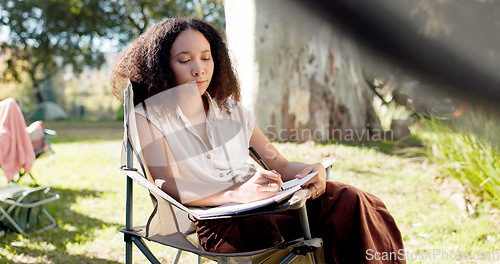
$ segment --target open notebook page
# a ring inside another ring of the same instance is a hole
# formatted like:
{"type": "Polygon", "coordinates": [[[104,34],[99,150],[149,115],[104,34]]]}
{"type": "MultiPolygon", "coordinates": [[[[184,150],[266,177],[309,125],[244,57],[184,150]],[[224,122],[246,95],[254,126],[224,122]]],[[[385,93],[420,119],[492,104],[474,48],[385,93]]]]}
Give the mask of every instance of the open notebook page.
{"type": "Polygon", "coordinates": [[[285,182],[283,186],[282,190],[278,191],[275,196],[261,200],[248,203],[232,203],[221,205],[216,207],[202,208],[190,208],[191,212],[195,213],[198,218],[202,218],[235,214],[268,205],[272,203],[279,202],[290,196],[295,192],[301,188],[301,186],[311,179],[315,175],[319,172],[313,172],[300,179],[295,179],[285,182]]]}

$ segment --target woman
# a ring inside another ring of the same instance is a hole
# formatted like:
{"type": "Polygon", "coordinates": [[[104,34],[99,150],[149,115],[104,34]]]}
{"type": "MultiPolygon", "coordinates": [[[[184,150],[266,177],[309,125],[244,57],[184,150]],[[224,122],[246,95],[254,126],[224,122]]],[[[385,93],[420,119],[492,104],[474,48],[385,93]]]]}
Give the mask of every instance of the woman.
{"type": "MultiPolygon", "coordinates": [[[[400,254],[403,248],[401,236],[394,220],[380,199],[346,184],[326,180],[325,168],[320,164],[305,164],[286,160],[265,136],[256,123],[252,114],[239,103],[240,91],[236,76],[230,61],[226,44],[218,31],[202,20],[187,18],[173,18],[157,24],[131,44],[120,56],[112,72],[111,84],[117,97],[123,92],[120,88],[130,80],[133,84],[135,105],[147,101],[165,102],[174,112],[162,111],[144,111],[137,115],[137,127],[154,127],[149,131],[139,131],[145,162],[149,173],[157,186],[182,203],[191,206],[214,206],[233,202],[244,203],[271,197],[280,189],[284,181],[303,177],[312,172],[319,172],[306,184],[313,195],[307,204],[312,234],[323,239],[326,263],[368,263],[368,257],[391,253],[392,259],[385,263],[405,263],[400,254]],[[250,145],[254,147],[270,169],[258,171],[246,162],[250,145]],[[221,120],[228,120],[239,125],[231,134],[227,128],[220,129],[221,125],[212,125],[221,120]],[[172,102],[178,103],[173,109],[172,102]]],[[[302,236],[295,227],[300,226],[296,211],[288,211],[283,213],[234,219],[195,221],[201,245],[207,250],[214,252],[236,252],[258,249],[302,236]]]]}

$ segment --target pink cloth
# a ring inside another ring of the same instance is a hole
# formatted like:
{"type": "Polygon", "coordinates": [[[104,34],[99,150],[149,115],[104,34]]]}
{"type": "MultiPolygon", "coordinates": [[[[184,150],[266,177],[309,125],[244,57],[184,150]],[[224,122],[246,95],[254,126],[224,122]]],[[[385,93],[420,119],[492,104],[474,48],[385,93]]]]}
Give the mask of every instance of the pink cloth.
{"type": "Polygon", "coordinates": [[[20,108],[15,100],[11,98],[0,101],[0,164],[6,175],[8,181],[11,181],[16,173],[19,173],[20,169],[24,168],[26,173],[29,173],[36,157],[29,135],[26,131],[26,124],[20,108]]]}

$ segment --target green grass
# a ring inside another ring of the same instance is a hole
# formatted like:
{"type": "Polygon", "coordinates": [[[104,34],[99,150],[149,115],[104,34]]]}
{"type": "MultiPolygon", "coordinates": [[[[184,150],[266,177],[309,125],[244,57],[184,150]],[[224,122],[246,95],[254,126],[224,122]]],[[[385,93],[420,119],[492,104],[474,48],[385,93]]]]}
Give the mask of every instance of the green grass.
{"type": "Polygon", "coordinates": [[[425,142],[426,148],[425,154],[435,163],[440,164],[445,175],[454,177],[460,181],[467,190],[471,192],[480,199],[476,201],[471,201],[474,205],[478,203],[486,201],[492,203],[495,207],[500,207],[500,152],[498,146],[496,146],[466,129],[454,123],[447,125],[438,119],[433,118],[429,119],[422,119],[420,126],[415,129],[425,142]]]}
{"type": "MultiPolygon", "coordinates": [[[[118,171],[123,125],[119,122],[93,122],[81,120],[80,121],[48,122],[46,127],[57,131],[58,136],[51,139],[55,153],[54,158],[42,157],[35,161],[33,173],[40,184],[52,186],[52,190],[60,195],[61,199],[49,204],[46,209],[57,219],[58,227],[26,238],[9,230],[0,240],[0,263],[124,263],[124,247],[123,236],[118,230],[124,226],[125,206],[125,177],[118,171]]],[[[462,206],[464,191],[459,182],[452,178],[442,179],[440,166],[425,159],[410,159],[390,153],[395,149],[393,143],[379,143],[375,145],[351,145],[333,144],[323,145],[284,143],[275,145],[288,159],[314,163],[333,156],[337,161],[333,169],[333,179],[351,184],[379,196],[386,204],[400,227],[407,250],[420,254],[438,249],[448,252],[500,252],[500,212],[489,204],[481,204],[472,215],[462,206]]],[[[134,223],[138,225],[145,224],[152,206],[148,195],[141,187],[134,188],[134,223]]],[[[150,249],[164,262],[171,261],[175,251],[149,242],[150,249]]],[[[147,263],[146,259],[134,248],[134,263],[147,263]]],[[[194,263],[194,256],[187,253],[182,263],[194,263]]],[[[411,260],[407,263],[426,263],[430,261],[411,260]]],[[[436,263],[456,263],[439,259],[436,263]]],[[[477,263],[472,260],[462,263],[477,263]]],[[[0,178],[4,178],[0,170],[0,178]]]]}

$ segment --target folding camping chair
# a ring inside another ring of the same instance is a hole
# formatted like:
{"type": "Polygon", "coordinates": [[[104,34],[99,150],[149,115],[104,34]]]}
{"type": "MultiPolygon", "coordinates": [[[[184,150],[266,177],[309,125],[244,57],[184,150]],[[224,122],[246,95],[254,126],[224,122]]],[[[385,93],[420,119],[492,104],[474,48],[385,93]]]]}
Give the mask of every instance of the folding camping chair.
{"type": "MultiPolygon", "coordinates": [[[[29,125],[26,129],[32,144],[35,153],[35,157],[38,158],[44,155],[52,155],[55,153],[51,146],[51,144],[47,137],[53,137],[57,135],[56,131],[48,129],[44,127],[43,121],[39,120],[29,125]]],[[[19,182],[24,175],[28,174],[35,184],[35,185],[39,185],[34,177],[29,171],[27,174],[25,170],[21,169],[19,173],[19,176],[16,182],[19,182]]],[[[51,158],[54,156],[50,156],[51,158]]]]}
{"type": "Polygon", "coordinates": [[[25,119],[17,102],[12,97],[4,100],[0,101],[0,166],[4,171],[9,182],[14,181],[18,182],[25,174],[29,174],[33,181],[38,185],[30,171],[35,159],[46,153],[54,154],[54,152],[50,146],[50,142],[46,139],[46,136],[57,136],[55,131],[44,128],[42,121],[35,121],[28,127],[26,127],[25,119]],[[19,176],[17,180],[13,179],[18,172],[19,176]]]}
{"type": "Polygon", "coordinates": [[[54,150],[52,149],[51,144],[47,137],[53,137],[57,135],[56,131],[45,128],[43,122],[39,120],[34,122],[27,127],[26,130],[28,133],[34,149],[37,158],[45,154],[54,154],[54,150]]]}
{"type": "Polygon", "coordinates": [[[53,217],[49,214],[43,206],[45,204],[53,201],[59,199],[59,195],[50,192],[50,187],[44,187],[42,186],[34,188],[20,185],[14,182],[8,184],[0,187],[0,221],[8,227],[15,230],[24,236],[29,236],[28,231],[40,225],[44,216],[48,219],[49,223],[35,231],[37,233],[50,229],[56,226],[56,222],[53,217]]]}
{"type": "MultiPolygon", "coordinates": [[[[300,256],[311,263],[316,263],[316,254],[322,246],[322,240],[318,238],[311,238],[305,202],[310,196],[309,190],[305,189],[296,192],[290,199],[262,208],[236,215],[231,217],[243,217],[258,214],[264,214],[288,210],[299,210],[303,232],[303,237],[293,241],[287,241],[272,248],[267,248],[250,252],[243,252],[227,254],[221,254],[204,251],[189,241],[188,236],[196,235],[191,222],[187,216],[193,217],[193,211],[189,208],[178,202],[153,184],[151,176],[146,173],[140,153],[141,149],[136,128],[132,86],[129,82],[124,94],[124,148],[125,156],[122,152],[122,164],[121,171],[127,175],[126,194],[126,227],[120,230],[124,235],[124,239],[126,243],[126,263],[132,263],[132,248],[134,243],[151,263],[160,263],[142,239],[145,239],[178,249],[173,263],[177,263],[183,250],[198,255],[198,262],[201,263],[201,256],[222,263],[227,263],[231,261],[241,259],[255,263],[289,263],[300,256]],[[154,208],[146,226],[133,227],[133,185],[134,181],[149,191],[154,208]],[[136,156],[141,168],[134,168],[134,155],[136,156]]],[[[327,173],[333,163],[327,163],[327,173]]]]}
{"type": "MultiPolygon", "coordinates": [[[[9,98],[0,102],[0,164],[7,177],[8,184],[0,187],[0,221],[8,227],[28,237],[29,230],[43,224],[44,216],[50,221],[45,226],[35,231],[40,232],[52,228],[56,225],[55,221],[42,206],[59,198],[57,194],[49,192],[50,187],[38,187],[34,188],[26,186],[22,186],[17,183],[25,173],[29,174],[37,186],[36,181],[29,172],[37,155],[34,148],[33,138],[29,135],[30,130],[26,128],[25,121],[20,108],[14,99],[9,98]],[[19,179],[15,182],[14,175],[19,171],[19,179]]],[[[41,140],[45,140],[42,134],[41,140]]],[[[43,133],[40,129],[39,132],[43,133]]]]}

